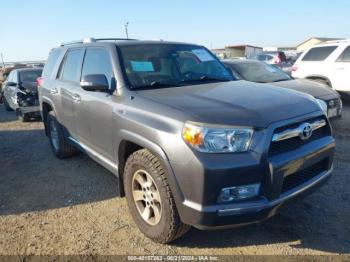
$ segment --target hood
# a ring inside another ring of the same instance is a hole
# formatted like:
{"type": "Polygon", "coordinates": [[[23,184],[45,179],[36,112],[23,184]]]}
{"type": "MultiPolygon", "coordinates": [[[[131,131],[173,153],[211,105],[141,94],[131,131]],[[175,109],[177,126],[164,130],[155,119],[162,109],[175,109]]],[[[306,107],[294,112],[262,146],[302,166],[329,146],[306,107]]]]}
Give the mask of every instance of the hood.
{"type": "Polygon", "coordinates": [[[323,84],[314,81],[303,79],[295,79],[297,80],[281,81],[282,82],[269,83],[275,86],[291,89],[309,94],[317,98],[328,98],[326,99],[338,98],[339,96],[337,92],[331,89],[327,86],[323,84]]]}
{"type": "Polygon", "coordinates": [[[232,81],[226,82],[187,86],[149,90],[138,91],[139,95],[145,98],[179,110],[188,114],[190,118],[189,120],[212,124],[231,125],[259,127],[265,127],[274,122],[284,120],[303,115],[320,110],[319,106],[314,102],[313,98],[298,92],[281,88],[244,81],[232,81]]]}

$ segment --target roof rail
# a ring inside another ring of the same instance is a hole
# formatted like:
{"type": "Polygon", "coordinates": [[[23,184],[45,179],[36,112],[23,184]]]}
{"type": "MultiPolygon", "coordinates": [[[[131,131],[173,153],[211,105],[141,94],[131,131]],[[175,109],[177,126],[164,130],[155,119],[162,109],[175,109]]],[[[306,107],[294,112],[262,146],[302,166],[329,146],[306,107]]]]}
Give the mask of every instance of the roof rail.
{"type": "Polygon", "coordinates": [[[339,39],[337,40],[333,40],[322,42],[318,43],[320,44],[331,43],[339,43],[350,42],[350,39],[339,39]]]}
{"type": "Polygon", "coordinates": [[[127,41],[132,40],[136,40],[138,39],[124,38],[98,38],[94,40],[97,41],[127,41]]]}
{"type": "Polygon", "coordinates": [[[96,38],[88,37],[81,40],[68,42],[64,42],[59,44],[59,47],[70,45],[79,44],[89,43],[101,41],[122,41],[135,40],[137,39],[123,38],[96,38]]]}

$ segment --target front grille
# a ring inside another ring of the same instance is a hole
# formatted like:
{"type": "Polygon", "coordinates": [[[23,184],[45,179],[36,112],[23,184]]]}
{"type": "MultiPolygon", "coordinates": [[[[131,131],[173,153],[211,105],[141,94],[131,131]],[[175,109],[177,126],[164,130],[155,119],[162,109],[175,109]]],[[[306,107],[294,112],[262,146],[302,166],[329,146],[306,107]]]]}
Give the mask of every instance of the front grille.
{"type": "Polygon", "coordinates": [[[307,168],[290,175],[284,178],[282,189],[281,193],[283,193],[292,189],[304,183],[318,175],[323,172],[328,170],[328,158],[327,158],[307,168]]]}
{"type": "MultiPolygon", "coordinates": [[[[314,131],[311,137],[307,140],[302,140],[302,139],[298,137],[294,137],[292,138],[279,141],[272,141],[269,150],[269,156],[273,156],[286,152],[292,151],[297,149],[304,145],[321,138],[330,135],[330,129],[328,123],[327,125],[318,129],[314,131]]],[[[282,127],[276,129],[274,133],[278,133],[288,129],[291,129],[296,128],[301,124],[305,122],[314,122],[325,118],[321,117],[318,117],[318,118],[309,119],[309,120],[292,124],[282,127]]]]}

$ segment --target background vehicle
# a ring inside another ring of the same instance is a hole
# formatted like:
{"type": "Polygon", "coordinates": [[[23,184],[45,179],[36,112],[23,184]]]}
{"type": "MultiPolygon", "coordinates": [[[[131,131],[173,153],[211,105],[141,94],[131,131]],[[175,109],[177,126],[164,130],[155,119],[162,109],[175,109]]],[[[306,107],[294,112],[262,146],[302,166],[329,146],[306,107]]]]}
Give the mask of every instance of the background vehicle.
{"type": "Polygon", "coordinates": [[[292,75],[296,78],[304,78],[314,80],[325,84],[338,91],[350,94],[350,80],[349,76],[350,72],[350,40],[339,40],[337,41],[329,41],[310,48],[303,53],[298,59],[294,65],[292,75]]]}
{"type": "Polygon", "coordinates": [[[275,51],[277,52],[264,52],[255,56],[252,57],[253,60],[256,60],[264,62],[270,64],[278,64],[286,62],[287,60],[285,53],[280,51],[275,51]]]}
{"type": "Polygon", "coordinates": [[[71,157],[79,148],[95,160],[118,176],[121,196],[125,195],[135,223],[145,235],[157,242],[167,243],[185,234],[191,225],[201,229],[228,227],[261,221],[273,215],[281,208],[296,198],[306,195],[325,183],[331,174],[335,143],[329,123],[315,99],[299,92],[243,81],[235,81],[232,75],[218,59],[203,46],[175,42],[88,38],[83,41],[65,44],[52,50],[40,81],[39,97],[46,134],[49,139],[53,153],[59,158],[71,157]]]}
{"type": "Polygon", "coordinates": [[[277,67],[261,62],[253,60],[223,60],[222,62],[232,70],[232,72],[236,78],[259,83],[270,83],[276,86],[287,88],[306,93],[324,101],[326,105],[325,108],[325,113],[331,118],[341,116],[342,110],[342,102],[339,94],[322,83],[317,83],[313,81],[302,79],[295,80],[277,67]]]}
{"type": "Polygon", "coordinates": [[[293,65],[290,60],[287,60],[287,58],[284,52],[280,51],[275,51],[277,52],[264,52],[256,56],[252,57],[252,60],[256,60],[279,67],[280,68],[285,72],[288,74],[291,74],[292,69],[292,65],[293,65]]]}
{"type": "Polygon", "coordinates": [[[11,71],[12,71],[18,68],[23,68],[27,66],[23,64],[14,64],[16,65],[5,66],[1,68],[0,69],[0,103],[3,103],[3,92],[2,87],[3,89],[3,84],[6,80],[11,71]]]}
{"type": "Polygon", "coordinates": [[[38,98],[37,85],[36,79],[42,75],[42,69],[30,68],[14,69],[9,75],[3,85],[3,98],[6,110],[8,111],[15,110],[19,117],[22,121],[26,121],[33,117],[37,117],[40,116],[40,111],[38,98]]]}

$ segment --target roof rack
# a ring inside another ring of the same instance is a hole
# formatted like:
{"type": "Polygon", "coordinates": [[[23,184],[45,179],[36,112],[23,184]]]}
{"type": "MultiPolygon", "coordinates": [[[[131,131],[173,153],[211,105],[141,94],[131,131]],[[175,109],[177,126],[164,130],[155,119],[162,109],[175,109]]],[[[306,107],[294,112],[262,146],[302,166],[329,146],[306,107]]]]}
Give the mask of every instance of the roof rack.
{"type": "Polygon", "coordinates": [[[87,37],[89,38],[85,38],[82,40],[68,42],[60,43],[60,47],[69,45],[80,44],[91,43],[101,41],[124,41],[135,40],[137,39],[123,38],[97,38],[87,37]]]}

